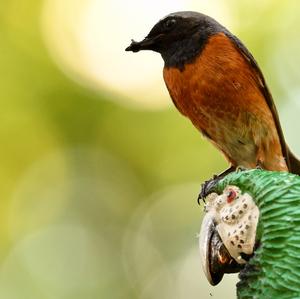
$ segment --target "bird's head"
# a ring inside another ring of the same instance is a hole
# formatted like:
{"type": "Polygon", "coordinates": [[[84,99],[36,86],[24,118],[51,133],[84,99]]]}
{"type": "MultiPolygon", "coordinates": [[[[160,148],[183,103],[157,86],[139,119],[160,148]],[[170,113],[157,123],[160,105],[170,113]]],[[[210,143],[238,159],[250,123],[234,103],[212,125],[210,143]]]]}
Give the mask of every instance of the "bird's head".
{"type": "Polygon", "coordinates": [[[241,299],[248,298],[282,298],[283,294],[289,298],[299,297],[300,285],[300,273],[298,267],[300,262],[299,245],[300,235],[299,231],[300,221],[300,176],[285,172],[274,172],[256,169],[234,172],[226,176],[215,185],[211,193],[206,199],[205,211],[203,219],[199,242],[203,268],[207,278],[212,285],[216,285],[221,280],[224,273],[240,271],[237,286],[237,297],[241,299]]]}
{"type": "Polygon", "coordinates": [[[225,29],[213,19],[201,13],[188,11],[183,12],[171,13],[159,21],[151,30],[144,40],[137,42],[133,40],[131,44],[126,49],[126,51],[138,52],[142,50],[151,50],[160,53],[165,61],[166,65],[174,65],[182,63],[189,59],[190,59],[197,55],[205,43],[209,36],[210,36],[225,29]]]}
{"type": "Polygon", "coordinates": [[[256,229],[258,221],[259,211],[254,201],[248,193],[242,194],[241,190],[235,186],[227,186],[220,195],[212,193],[206,198],[205,214],[201,229],[199,244],[202,261],[203,269],[208,280],[213,285],[218,284],[221,280],[224,273],[232,273],[240,271],[252,255],[255,247],[256,229]]]}

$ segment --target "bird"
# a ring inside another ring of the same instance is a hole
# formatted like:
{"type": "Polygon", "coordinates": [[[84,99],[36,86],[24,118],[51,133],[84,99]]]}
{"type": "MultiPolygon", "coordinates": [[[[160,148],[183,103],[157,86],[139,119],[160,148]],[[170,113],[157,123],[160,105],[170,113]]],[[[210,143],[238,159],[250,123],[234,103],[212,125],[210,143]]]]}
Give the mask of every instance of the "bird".
{"type": "Polygon", "coordinates": [[[163,77],[171,98],[179,112],[189,119],[192,123],[215,147],[221,151],[231,166],[220,174],[205,182],[198,200],[205,197],[215,182],[229,173],[238,169],[248,169],[259,168],[267,170],[300,174],[300,162],[286,144],[276,108],[272,97],[262,72],[253,56],[240,40],[227,29],[214,19],[202,13],[190,11],[180,11],[168,15],[160,20],[140,43],[133,40],[125,50],[135,52],[143,50],[150,50],[160,53],[164,61],[163,77]]]}
{"type": "Polygon", "coordinates": [[[300,239],[300,176],[285,172],[276,172],[257,169],[252,169],[241,172],[232,172],[217,183],[207,199],[199,240],[201,260],[204,273],[211,285],[220,283],[224,274],[239,272],[239,280],[236,286],[237,298],[241,299],[252,298],[299,298],[300,290],[300,249],[299,245],[300,239]]]}
{"type": "MultiPolygon", "coordinates": [[[[212,192],[207,196],[206,201],[199,239],[199,245],[202,267],[208,280],[211,285],[217,285],[222,279],[224,273],[231,273],[240,272],[246,264],[253,256],[254,252],[257,248],[256,230],[259,217],[259,209],[251,196],[246,192],[243,193],[240,188],[234,185],[228,185],[222,190],[219,186],[219,193],[212,192]]],[[[248,173],[248,176],[253,174],[248,173]]]]}

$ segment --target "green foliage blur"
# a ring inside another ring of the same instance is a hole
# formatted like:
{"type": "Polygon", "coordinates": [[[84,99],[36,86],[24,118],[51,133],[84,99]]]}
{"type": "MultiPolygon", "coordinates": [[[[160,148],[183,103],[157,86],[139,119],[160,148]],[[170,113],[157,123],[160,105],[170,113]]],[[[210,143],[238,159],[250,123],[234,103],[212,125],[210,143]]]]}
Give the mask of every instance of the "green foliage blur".
{"type": "MultiPolygon", "coordinates": [[[[226,161],[174,107],[157,110],[135,109],[111,100],[116,95],[103,87],[103,92],[89,89],[66,75],[53,60],[42,36],[40,20],[43,2],[39,0],[9,0],[0,4],[0,63],[1,67],[0,80],[1,103],[0,118],[0,166],[0,299],[39,299],[148,298],[229,298],[234,295],[235,276],[229,276],[216,288],[210,287],[202,273],[198,251],[197,239],[203,208],[197,205],[196,200],[201,182],[228,167],[226,161]]],[[[300,153],[300,143],[298,135],[299,91],[300,40],[298,35],[300,8],[297,1],[224,1],[233,19],[235,33],[242,39],[253,53],[263,70],[278,106],[286,136],[294,151],[300,153]]]]}

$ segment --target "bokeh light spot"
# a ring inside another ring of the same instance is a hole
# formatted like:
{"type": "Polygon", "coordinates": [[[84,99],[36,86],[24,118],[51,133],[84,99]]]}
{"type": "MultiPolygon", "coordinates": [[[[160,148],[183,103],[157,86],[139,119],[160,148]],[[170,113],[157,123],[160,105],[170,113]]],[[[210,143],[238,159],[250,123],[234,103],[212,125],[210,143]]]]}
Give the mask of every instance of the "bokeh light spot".
{"type": "Polygon", "coordinates": [[[115,93],[114,99],[120,103],[136,107],[150,109],[165,107],[171,103],[162,79],[162,72],[163,62],[159,54],[144,52],[136,54],[125,52],[125,48],[129,45],[131,38],[139,40],[145,37],[156,22],[169,13],[182,10],[198,10],[205,13],[212,12],[212,16],[224,15],[223,5],[221,1],[203,1],[199,3],[189,0],[176,0],[156,1],[136,0],[124,1],[114,0],[110,1],[94,0],[81,1],[77,0],[46,0],[44,6],[42,22],[44,37],[48,48],[58,66],[69,76],[78,82],[94,90],[107,90],[115,93]]]}

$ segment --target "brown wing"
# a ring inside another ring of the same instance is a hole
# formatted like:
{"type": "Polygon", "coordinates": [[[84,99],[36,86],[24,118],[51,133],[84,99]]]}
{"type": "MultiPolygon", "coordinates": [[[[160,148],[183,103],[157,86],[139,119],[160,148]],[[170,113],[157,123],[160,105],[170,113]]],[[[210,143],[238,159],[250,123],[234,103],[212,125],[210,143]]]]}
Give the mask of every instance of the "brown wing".
{"type": "Polygon", "coordinates": [[[271,94],[267,86],[263,75],[257,63],[252,55],[237,37],[226,32],[225,34],[232,40],[234,44],[240,51],[253,69],[257,77],[258,86],[260,86],[261,91],[265,98],[267,104],[270,109],[275,123],[279,138],[283,155],[286,161],[289,170],[291,170],[291,166],[289,156],[289,150],[286,144],[283,133],[280,123],[278,113],[276,108],[271,94]]]}

